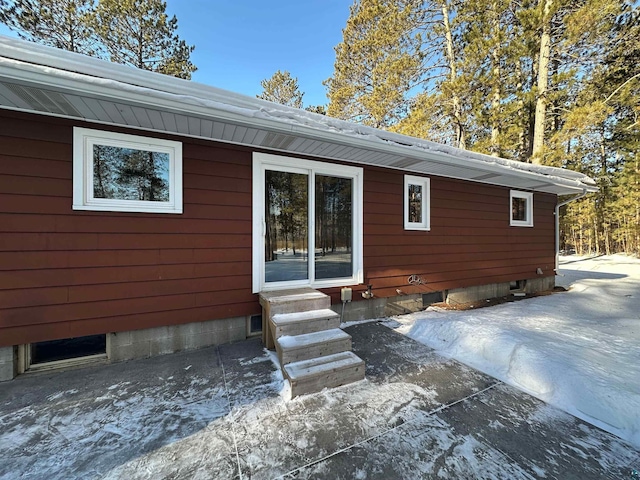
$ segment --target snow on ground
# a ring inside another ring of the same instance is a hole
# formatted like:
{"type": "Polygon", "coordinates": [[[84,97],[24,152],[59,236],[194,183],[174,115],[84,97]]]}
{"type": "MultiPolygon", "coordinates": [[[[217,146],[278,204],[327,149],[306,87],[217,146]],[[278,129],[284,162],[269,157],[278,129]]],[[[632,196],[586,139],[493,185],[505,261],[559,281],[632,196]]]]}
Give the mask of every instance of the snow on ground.
{"type": "Polygon", "coordinates": [[[462,311],[449,311],[433,308],[417,313],[393,318],[400,324],[397,330],[445,355],[478,369],[622,438],[640,447],[640,260],[621,255],[588,258],[571,256],[561,258],[560,274],[555,281],[570,291],[476,310],[462,311]]]}

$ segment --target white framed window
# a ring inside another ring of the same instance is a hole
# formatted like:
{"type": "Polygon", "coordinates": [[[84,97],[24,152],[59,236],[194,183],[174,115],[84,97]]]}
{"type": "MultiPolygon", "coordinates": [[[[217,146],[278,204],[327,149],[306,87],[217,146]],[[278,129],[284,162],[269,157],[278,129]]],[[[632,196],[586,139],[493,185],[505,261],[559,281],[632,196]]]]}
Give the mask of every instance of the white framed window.
{"type": "Polygon", "coordinates": [[[363,172],[362,168],[263,153],[253,152],[253,292],[300,287],[324,288],[359,284],[363,282],[363,172]]]}
{"type": "Polygon", "coordinates": [[[178,142],[126,134],[74,127],[73,146],[73,210],[83,210],[182,214],[182,144],[178,142]]]}
{"type": "Polygon", "coordinates": [[[430,178],[405,175],[404,180],[404,226],[405,230],[422,230],[426,231],[430,230],[430,178]]]}
{"type": "Polygon", "coordinates": [[[533,227],[533,193],[511,190],[510,193],[510,226],[533,227]]]}

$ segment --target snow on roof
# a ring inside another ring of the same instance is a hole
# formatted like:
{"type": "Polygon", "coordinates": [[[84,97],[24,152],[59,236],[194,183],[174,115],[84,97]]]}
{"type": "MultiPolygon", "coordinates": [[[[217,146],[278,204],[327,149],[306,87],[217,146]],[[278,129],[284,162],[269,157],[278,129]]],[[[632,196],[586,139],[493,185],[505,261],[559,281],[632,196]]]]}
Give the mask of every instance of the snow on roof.
{"type": "MultiPolygon", "coordinates": [[[[316,142],[314,151],[328,151],[335,145],[348,146],[383,153],[377,164],[364,159],[360,162],[402,169],[402,158],[417,159],[414,163],[408,161],[403,170],[444,175],[471,180],[563,194],[597,190],[594,181],[586,175],[569,170],[514,161],[482,154],[349,122],[239,94],[214,87],[117,64],[78,54],[7,37],[0,36],[0,107],[60,115],[142,128],[152,126],[153,120],[141,121],[139,125],[125,118],[80,111],[87,102],[82,103],[82,98],[94,97],[102,102],[108,99],[117,107],[123,104],[151,109],[148,116],[152,118],[154,113],[172,111],[199,121],[223,121],[230,125],[286,134],[294,138],[305,137],[316,142]],[[67,104],[55,99],[34,105],[29,94],[15,100],[16,84],[39,89],[41,94],[48,94],[52,91],[65,95],[67,104]],[[427,165],[441,164],[440,170],[428,170],[427,165]],[[479,173],[490,172],[485,181],[479,173]],[[552,184],[556,189],[544,188],[552,184]]],[[[164,131],[248,145],[266,147],[265,143],[221,135],[204,135],[199,128],[196,132],[183,128],[170,129],[165,126],[164,131]]],[[[344,154],[328,157],[355,162],[357,156],[344,154]]],[[[283,148],[280,142],[280,150],[308,154],[302,147],[283,148]]]]}

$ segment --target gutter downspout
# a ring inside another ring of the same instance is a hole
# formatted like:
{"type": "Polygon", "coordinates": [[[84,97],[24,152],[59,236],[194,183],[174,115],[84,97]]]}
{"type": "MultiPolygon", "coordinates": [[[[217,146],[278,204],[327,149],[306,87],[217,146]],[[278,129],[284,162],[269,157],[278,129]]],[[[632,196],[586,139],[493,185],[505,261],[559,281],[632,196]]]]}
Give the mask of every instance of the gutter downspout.
{"type": "Polygon", "coordinates": [[[556,204],[554,213],[555,217],[555,265],[554,272],[557,274],[559,267],[559,249],[560,245],[559,224],[559,208],[567,204],[585,197],[588,193],[586,189],[583,189],[581,193],[563,202],[556,204]]]}

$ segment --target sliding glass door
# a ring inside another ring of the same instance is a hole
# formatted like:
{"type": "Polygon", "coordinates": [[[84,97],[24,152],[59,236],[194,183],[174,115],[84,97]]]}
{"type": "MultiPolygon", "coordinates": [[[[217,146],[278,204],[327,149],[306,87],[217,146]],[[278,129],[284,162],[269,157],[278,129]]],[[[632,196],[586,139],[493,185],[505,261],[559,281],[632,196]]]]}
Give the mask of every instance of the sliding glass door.
{"type": "Polygon", "coordinates": [[[357,168],[255,153],[254,158],[254,233],[253,237],[254,259],[254,291],[302,286],[318,286],[349,285],[361,282],[362,273],[361,234],[362,170],[357,168]]]}

